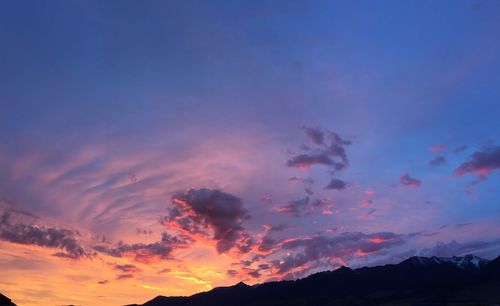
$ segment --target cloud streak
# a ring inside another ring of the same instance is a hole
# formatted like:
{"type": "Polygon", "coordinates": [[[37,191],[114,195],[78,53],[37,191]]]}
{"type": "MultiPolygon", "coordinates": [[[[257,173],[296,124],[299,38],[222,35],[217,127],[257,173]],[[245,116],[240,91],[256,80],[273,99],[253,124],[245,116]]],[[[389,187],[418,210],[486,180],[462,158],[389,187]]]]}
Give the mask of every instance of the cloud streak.
{"type": "Polygon", "coordinates": [[[77,233],[71,230],[46,227],[21,223],[17,223],[12,219],[12,215],[9,211],[5,211],[0,217],[0,239],[6,241],[19,244],[30,245],[35,245],[48,248],[60,249],[64,251],[53,254],[54,256],[74,259],[78,259],[86,256],[90,256],[79,243],[77,239],[77,233]]]}
{"type": "Polygon", "coordinates": [[[167,233],[162,233],[162,237],[161,240],[153,243],[142,243],[128,244],[120,241],[115,246],[97,245],[93,247],[94,250],[108,255],[114,257],[132,256],[137,262],[148,262],[158,260],[170,260],[174,259],[171,253],[176,249],[188,247],[192,241],[189,237],[184,237],[172,236],[167,233]]]}

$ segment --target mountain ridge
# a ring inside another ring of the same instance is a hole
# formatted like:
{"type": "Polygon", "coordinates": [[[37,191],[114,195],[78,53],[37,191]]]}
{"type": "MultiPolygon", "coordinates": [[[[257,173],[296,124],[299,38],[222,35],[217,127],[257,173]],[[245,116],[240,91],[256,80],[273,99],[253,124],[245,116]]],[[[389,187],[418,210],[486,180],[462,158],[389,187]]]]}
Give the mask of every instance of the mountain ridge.
{"type": "Polygon", "coordinates": [[[490,261],[471,255],[448,257],[411,257],[397,264],[352,269],[344,266],[336,270],[319,272],[297,280],[269,282],[250,286],[242,282],[228,287],[218,287],[209,291],[197,293],[190,296],[166,297],[161,295],[143,304],[131,304],[135,306],[214,306],[219,305],[258,306],[304,306],[308,305],[321,306],[346,305],[476,305],[500,305],[500,256],[490,261]]]}
{"type": "Polygon", "coordinates": [[[17,305],[13,303],[11,299],[4,295],[0,293],[0,306],[17,306],[17,305]]]}

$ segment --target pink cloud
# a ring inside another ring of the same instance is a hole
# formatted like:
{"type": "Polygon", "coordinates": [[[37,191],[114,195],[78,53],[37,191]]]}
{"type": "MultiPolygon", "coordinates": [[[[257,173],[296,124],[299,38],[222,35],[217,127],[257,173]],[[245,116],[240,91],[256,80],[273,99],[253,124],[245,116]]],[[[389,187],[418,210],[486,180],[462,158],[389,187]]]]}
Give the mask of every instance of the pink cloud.
{"type": "Polygon", "coordinates": [[[448,146],[441,144],[433,146],[432,146],[428,148],[429,150],[430,151],[434,153],[446,150],[448,146]]]}

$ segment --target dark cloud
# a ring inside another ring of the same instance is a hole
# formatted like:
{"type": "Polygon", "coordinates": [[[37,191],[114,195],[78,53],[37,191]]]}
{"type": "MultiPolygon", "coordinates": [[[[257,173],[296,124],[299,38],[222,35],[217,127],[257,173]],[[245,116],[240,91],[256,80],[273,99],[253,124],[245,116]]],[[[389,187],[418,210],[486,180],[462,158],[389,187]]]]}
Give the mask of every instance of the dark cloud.
{"type": "Polygon", "coordinates": [[[310,200],[309,196],[304,198],[297,200],[290,201],[290,202],[284,205],[280,206],[276,208],[276,211],[283,213],[289,213],[296,217],[300,217],[306,213],[310,213],[308,208],[310,200]]]}
{"type": "Polygon", "coordinates": [[[109,283],[109,281],[107,280],[100,280],[102,281],[98,281],[97,283],[102,285],[105,284],[109,283]]]}
{"type": "Polygon", "coordinates": [[[119,274],[121,275],[117,275],[116,278],[117,280],[121,280],[133,278],[135,276],[132,274],[119,274]]]}
{"type": "Polygon", "coordinates": [[[340,190],[345,189],[347,185],[346,182],[343,181],[339,179],[332,178],[330,181],[330,183],[325,187],[328,189],[340,190]]]}
{"type": "Polygon", "coordinates": [[[227,270],[226,274],[229,276],[234,276],[238,275],[238,271],[237,270],[229,269],[231,270],[227,270]]]}
{"type": "Polygon", "coordinates": [[[270,226],[266,225],[266,232],[265,234],[259,243],[258,251],[262,252],[271,252],[277,244],[277,240],[271,237],[272,234],[277,232],[281,232],[287,228],[287,226],[282,224],[280,225],[274,226],[270,226]]]}
{"type": "Polygon", "coordinates": [[[267,235],[263,237],[259,245],[258,250],[261,252],[269,252],[273,250],[277,243],[277,241],[267,235]]]}
{"type": "Polygon", "coordinates": [[[308,127],[305,127],[304,129],[309,139],[316,145],[315,148],[309,148],[308,146],[306,151],[302,146],[303,153],[291,157],[286,163],[287,166],[292,167],[306,169],[314,165],[322,165],[326,166],[333,171],[340,171],[348,166],[348,159],[345,150],[345,146],[350,145],[349,141],[342,139],[337,133],[330,131],[326,131],[308,127]]]}
{"type": "Polygon", "coordinates": [[[306,134],[314,144],[321,145],[325,144],[324,143],[325,135],[323,131],[322,130],[310,127],[304,127],[305,132],[306,134]]]}
{"type": "Polygon", "coordinates": [[[65,252],[57,252],[53,256],[76,259],[86,256],[90,256],[79,243],[76,237],[78,236],[76,232],[66,229],[61,229],[44,227],[16,222],[13,220],[11,211],[5,211],[0,217],[0,239],[14,243],[29,245],[37,245],[42,247],[62,249],[65,252]]]}
{"type": "Polygon", "coordinates": [[[259,278],[261,276],[260,269],[244,269],[245,272],[250,276],[254,278],[259,278]]]}
{"type": "Polygon", "coordinates": [[[437,156],[429,161],[429,165],[434,166],[438,166],[446,163],[446,158],[443,156],[437,156]]]}
{"type": "Polygon", "coordinates": [[[169,210],[169,215],[165,218],[164,222],[172,224],[187,234],[201,235],[206,237],[211,235],[211,238],[216,241],[216,248],[219,253],[224,253],[234,248],[238,249],[242,253],[248,253],[253,244],[253,240],[243,227],[242,224],[244,220],[250,218],[248,212],[243,206],[241,199],[232,195],[219,190],[203,189],[191,189],[186,192],[178,192],[172,198],[172,202],[175,206],[169,210]]]}
{"type": "Polygon", "coordinates": [[[189,246],[192,241],[189,237],[179,236],[172,236],[167,233],[162,233],[162,239],[157,242],[147,244],[143,243],[127,244],[120,241],[114,246],[98,245],[93,247],[94,250],[115,257],[122,257],[128,255],[133,256],[136,261],[141,262],[147,262],[151,260],[157,259],[170,260],[174,258],[171,256],[172,251],[178,248],[185,248],[189,246]]]}
{"type": "Polygon", "coordinates": [[[481,151],[477,151],[469,156],[468,160],[457,167],[453,173],[457,176],[461,176],[473,173],[477,175],[487,175],[491,172],[500,169],[500,145],[495,147],[491,147],[485,148],[481,151]]]}
{"type": "Polygon", "coordinates": [[[399,180],[401,184],[407,186],[411,187],[416,188],[420,187],[422,183],[420,180],[413,178],[412,178],[408,173],[401,176],[400,176],[399,180]]]}
{"type": "Polygon", "coordinates": [[[329,153],[321,152],[322,153],[310,154],[300,154],[293,157],[287,161],[286,165],[290,167],[300,168],[304,168],[306,169],[313,165],[319,165],[332,166],[338,170],[342,170],[344,166],[342,163],[338,163],[333,160],[329,153]]]}
{"type": "Polygon", "coordinates": [[[132,273],[141,272],[141,270],[137,267],[135,265],[129,264],[119,265],[121,264],[115,264],[114,267],[114,269],[121,271],[125,273],[132,273]]]}
{"type": "Polygon", "coordinates": [[[406,243],[407,237],[389,232],[383,232],[370,234],[366,234],[358,232],[347,232],[334,237],[329,237],[320,235],[308,238],[290,239],[280,245],[281,250],[290,251],[290,254],[280,260],[273,261],[273,265],[280,274],[286,273],[296,268],[307,266],[311,268],[319,261],[326,260],[327,262],[331,260],[338,260],[343,261],[343,258],[350,257],[356,254],[368,254],[391,248],[406,243]],[[291,254],[298,249],[298,253],[291,254]]]}

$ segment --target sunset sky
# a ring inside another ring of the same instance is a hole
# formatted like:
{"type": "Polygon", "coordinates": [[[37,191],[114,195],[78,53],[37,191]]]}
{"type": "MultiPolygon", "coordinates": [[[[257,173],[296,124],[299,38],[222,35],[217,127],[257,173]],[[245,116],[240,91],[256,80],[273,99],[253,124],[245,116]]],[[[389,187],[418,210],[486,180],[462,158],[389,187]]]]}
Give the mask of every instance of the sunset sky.
{"type": "Polygon", "coordinates": [[[249,284],[275,280],[300,278],[321,270],[398,262],[410,256],[445,256],[473,254],[490,259],[500,255],[500,1],[148,1],[123,1],[53,0],[49,1],[1,1],[0,12],[0,291],[19,305],[119,305],[144,302],[158,295],[185,295],[243,281],[249,284]]]}

